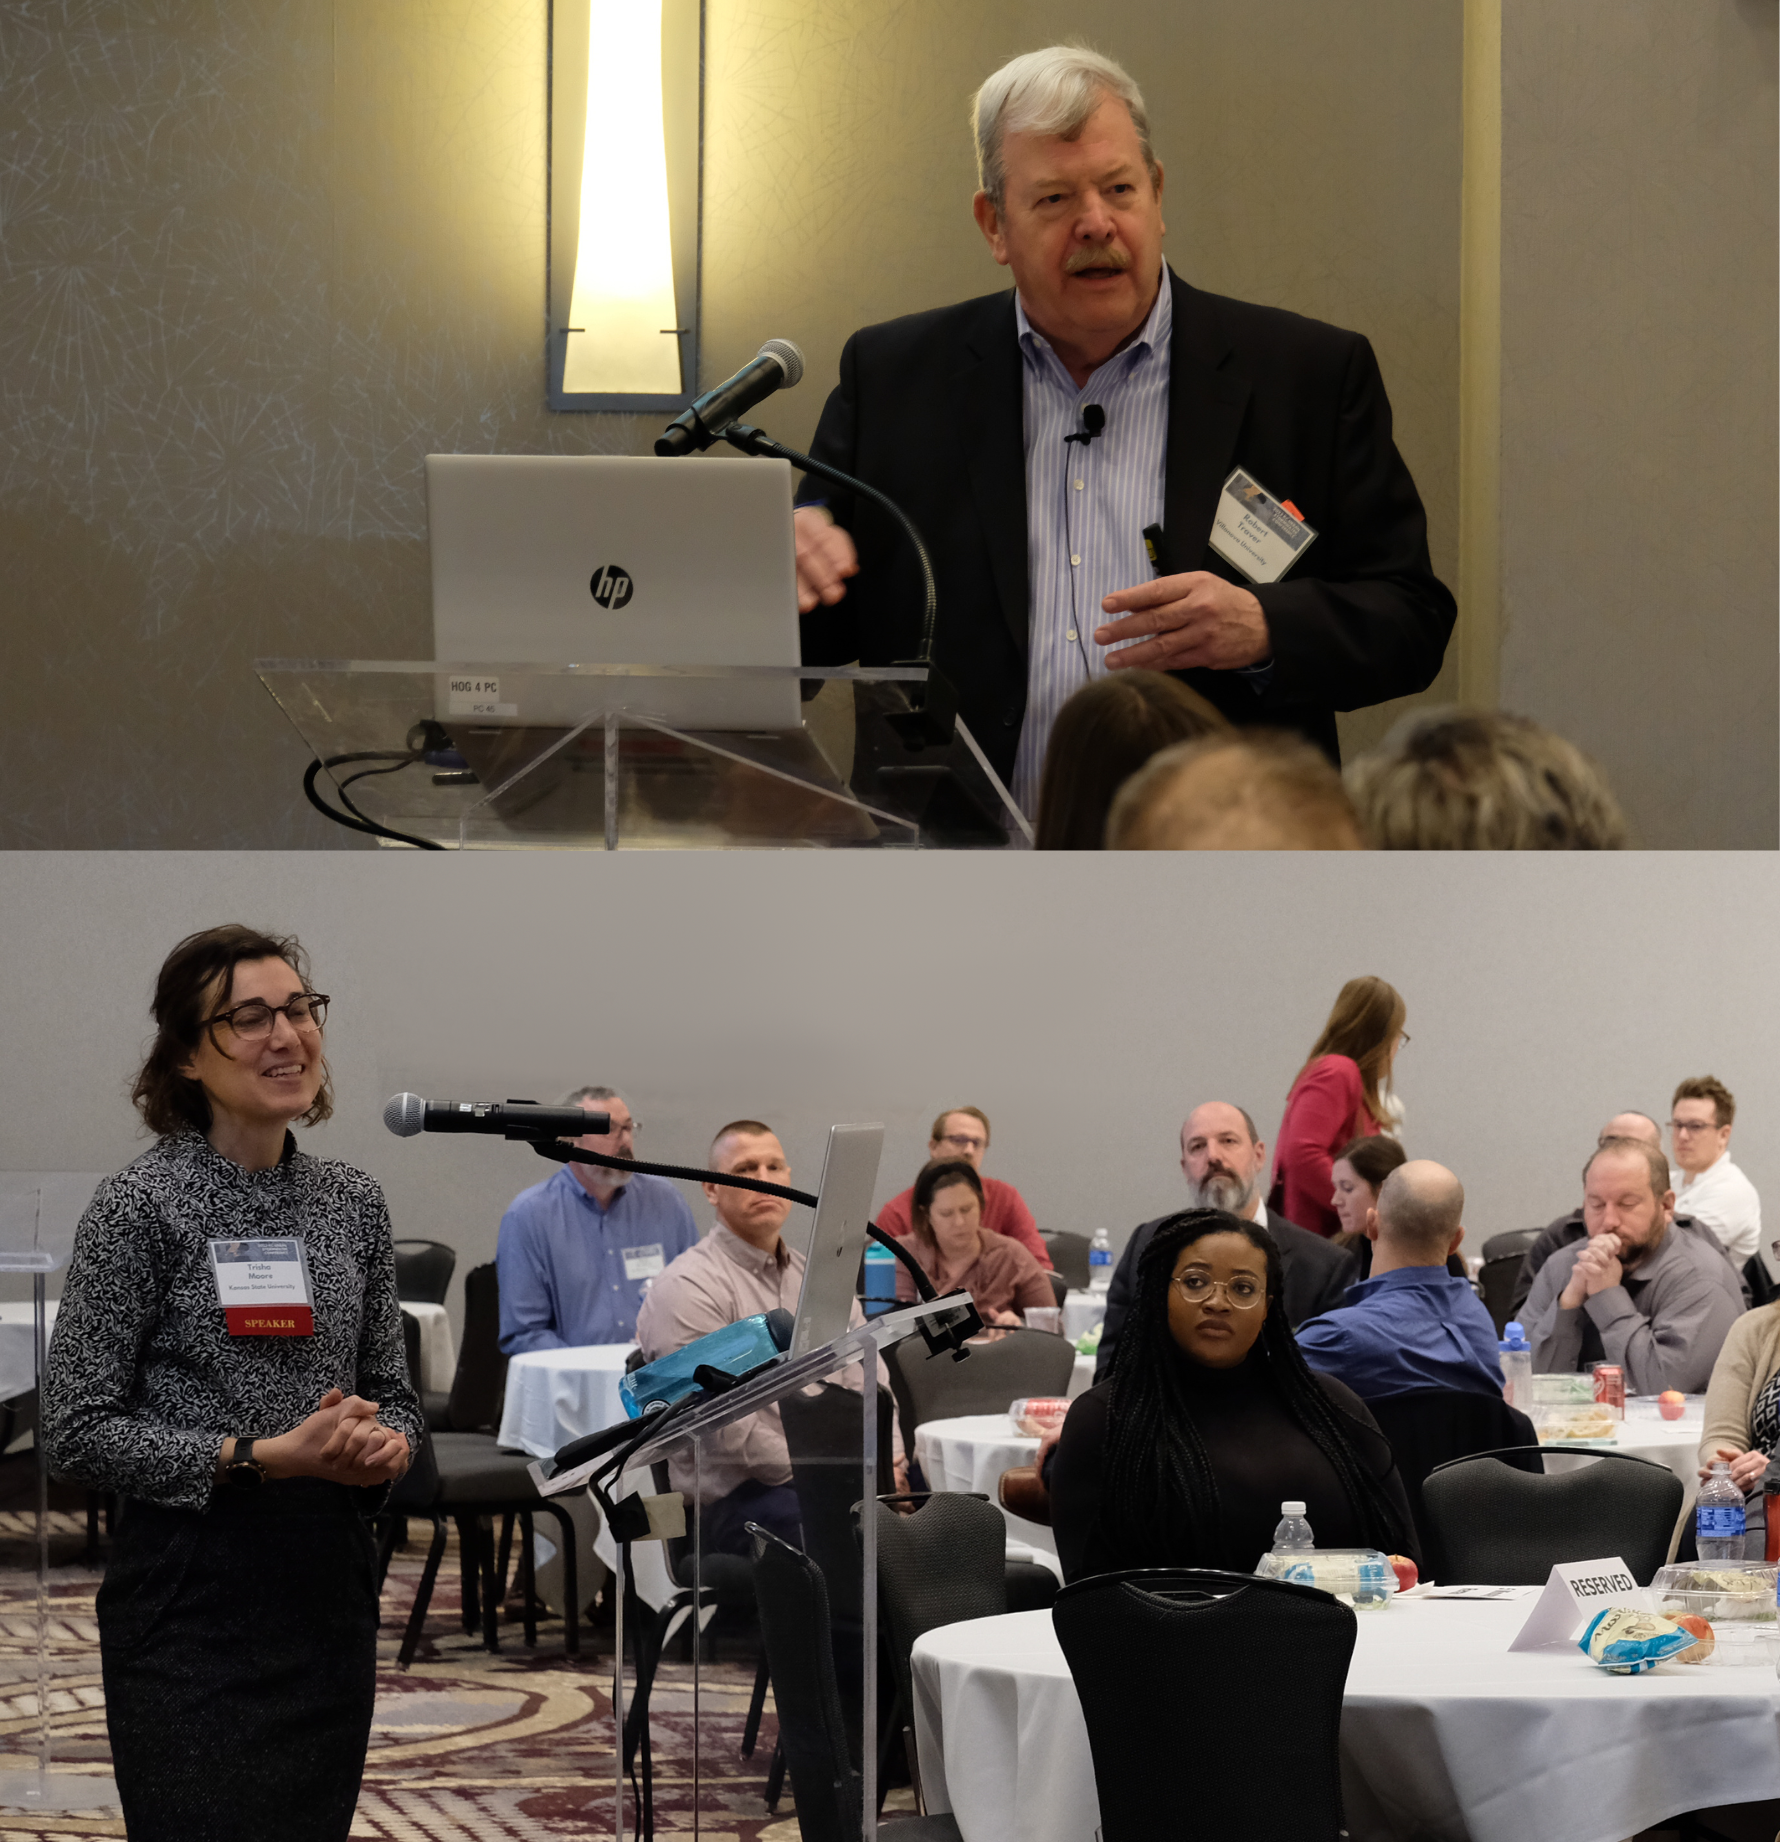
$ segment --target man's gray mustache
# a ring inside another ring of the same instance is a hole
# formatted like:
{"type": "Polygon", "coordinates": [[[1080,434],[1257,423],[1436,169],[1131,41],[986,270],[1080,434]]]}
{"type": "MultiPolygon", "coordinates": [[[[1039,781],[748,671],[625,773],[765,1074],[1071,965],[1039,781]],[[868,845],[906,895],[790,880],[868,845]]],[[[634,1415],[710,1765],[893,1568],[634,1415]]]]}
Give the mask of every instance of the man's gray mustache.
{"type": "Polygon", "coordinates": [[[1119,248],[1110,246],[1103,248],[1085,247],[1071,251],[1065,262],[1065,273],[1074,274],[1090,268],[1106,268],[1124,270],[1130,266],[1131,258],[1129,253],[1119,248]]]}

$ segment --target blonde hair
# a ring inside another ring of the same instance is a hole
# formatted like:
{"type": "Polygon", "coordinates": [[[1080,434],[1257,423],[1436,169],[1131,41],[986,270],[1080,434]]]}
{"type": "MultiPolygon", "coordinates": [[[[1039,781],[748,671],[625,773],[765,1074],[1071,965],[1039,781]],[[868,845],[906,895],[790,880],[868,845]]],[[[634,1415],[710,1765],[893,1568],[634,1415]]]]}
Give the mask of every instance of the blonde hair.
{"type": "Polygon", "coordinates": [[[1380,849],[1568,850],[1629,848],[1628,826],[1599,766],[1571,742],[1523,716],[1450,707],[1417,710],[1397,723],[1377,748],[1348,767],[1346,783],[1370,843],[1380,849]]]}
{"type": "Polygon", "coordinates": [[[1109,95],[1126,106],[1137,134],[1145,165],[1154,186],[1158,173],[1146,110],[1138,85],[1117,63],[1084,46],[1056,45],[1017,56],[990,76],[973,97],[972,112],[980,188],[999,213],[1005,206],[1004,136],[1010,132],[1052,135],[1071,141],[1079,137],[1090,117],[1109,95]]]}
{"type": "Polygon", "coordinates": [[[1162,749],[1122,785],[1109,810],[1106,838],[1107,849],[1363,849],[1358,826],[1339,774],[1321,752],[1299,735],[1265,730],[1243,730],[1204,737],[1162,749]]]}

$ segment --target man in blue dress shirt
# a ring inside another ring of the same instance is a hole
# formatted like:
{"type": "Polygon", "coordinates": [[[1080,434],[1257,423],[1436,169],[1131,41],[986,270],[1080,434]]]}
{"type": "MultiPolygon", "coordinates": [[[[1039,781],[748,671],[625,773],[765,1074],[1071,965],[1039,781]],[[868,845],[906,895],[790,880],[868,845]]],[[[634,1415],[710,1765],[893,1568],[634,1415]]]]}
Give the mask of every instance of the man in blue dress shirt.
{"type": "Polygon", "coordinates": [[[1502,1383],[1498,1340],[1490,1315],[1468,1282],[1448,1272],[1444,1262],[1462,1244],[1464,1191],[1453,1173],[1431,1161],[1414,1160],[1389,1173],[1368,1216],[1367,1234],[1374,1244],[1370,1277],[1348,1289],[1345,1306],[1306,1321],[1295,1334],[1310,1367],[1343,1381],[1365,1400],[1426,1388],[1442,1388],[1500,1395],[1502,1383]]]}
{"type": "MultiPolygon", "coordinates": [[[[690,1208],[674,1184],[664,1178],[571,1164],[517,1196],[502,1218],[497,1249],[502,1350],[508,1355],[548,1348],[627,1343],[634,1339],[637,1315],[650,1280],[700,1239],[690,1208]]],[[[583,1086],[558,1103],[610,1113],[610,1132],[574,1140],[581,1149],[632,1158],[637,1125],[624,1098],[606,1086],[583,1086]]]]}

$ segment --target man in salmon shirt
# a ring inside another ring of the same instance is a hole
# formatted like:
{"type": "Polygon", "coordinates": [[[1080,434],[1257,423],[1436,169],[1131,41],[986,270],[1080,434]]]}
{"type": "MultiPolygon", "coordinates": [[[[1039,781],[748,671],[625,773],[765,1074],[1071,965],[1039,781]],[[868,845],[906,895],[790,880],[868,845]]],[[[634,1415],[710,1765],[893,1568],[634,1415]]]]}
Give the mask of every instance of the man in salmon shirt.
{"type": "MultiPolygon", "coordinates": [[[[987,1115],[972,1105],[945,1111],[935,1119],[928,1145],[928,1158],[955,1158],[969,1162],[978,1172],[984,1187],[983,1230],[1006,1235],[1024,1245],[1048,1272],[1053,1264],[1028,1206],[1013,1185],[981,1175],[981,1166],[989,1144],[991,1127],[987,1115]]],[[[912,1185],[883,1206],[875,1222],[885,1232],[902,1239],[911,1232],[912,1185]]]]}

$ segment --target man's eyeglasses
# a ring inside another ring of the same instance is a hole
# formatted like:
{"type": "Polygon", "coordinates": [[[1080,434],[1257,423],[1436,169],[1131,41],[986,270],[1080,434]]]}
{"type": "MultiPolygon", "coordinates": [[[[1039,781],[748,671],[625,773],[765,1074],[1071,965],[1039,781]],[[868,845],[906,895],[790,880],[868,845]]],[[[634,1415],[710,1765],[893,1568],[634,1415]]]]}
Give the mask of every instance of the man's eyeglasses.
{"type": "Polygon", "coordinates": [[[949,1133],[942,1136],[938,1142],[945,1144],[954,1145],[966,1150],[986,1148],[987,1139],[976,1135],[949,1133]]]}
{"type": "Polygon", "coordinates": [[[246,1041],[265,1039],[272,1032],[276,1016],[284,1015],[293,1028],[300,1032],[319,1032],[323,1027],[330,998],[324,994],[304,993],[292,998],[285,1005],[274,1007],[257,1000],[251,1000],[220,1013],[207,1020],[207,1027],[213,1030],[219,1025],[226,1026],[236,1038],[246,1041]]]}
{"type": "Polygon", "coordinates": [[[1200,1304],[1208,1302],[1214,1290],[1221,1290],[1227,1303],[1233,1310],[1248,1310],[1262,1304],[1266,1296],[1264,1284],[1250,1275],[1239,1274],[1228,1281],[1217,1280],[1203,1273],[1191,1272],[1172,1278],[1171,1284],[1191,1303],[1200,1304]]]}
{"type": "Polygon", "coordinates": [[[1715,1121],[1685,1121],[1672,1118],[1669,1123],[1671,1132],[1676,1135],[1687,1135],[1700,1132],[1714,1131],[1720,1129],[1715,1121]]]}

